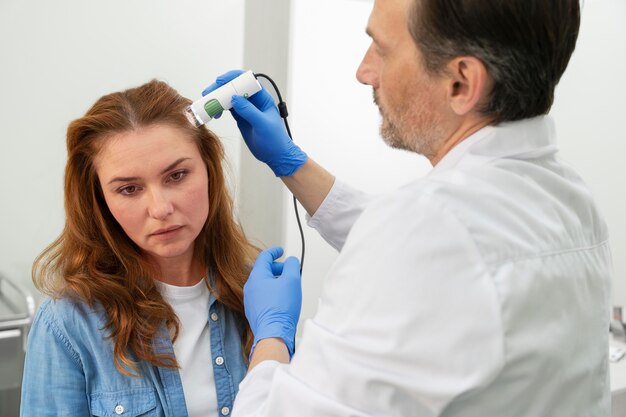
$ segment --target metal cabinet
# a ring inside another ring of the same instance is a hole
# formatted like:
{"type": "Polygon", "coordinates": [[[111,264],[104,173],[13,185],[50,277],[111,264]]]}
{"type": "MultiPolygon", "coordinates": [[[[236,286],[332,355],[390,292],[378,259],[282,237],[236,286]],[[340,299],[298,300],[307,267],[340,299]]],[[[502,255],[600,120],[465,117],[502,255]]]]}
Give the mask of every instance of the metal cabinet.
{"type": "Polygon", "coordinates": [[[21,386],[28,331],[34,314],[35,306],[33,297],[25,290],[7,278],[0,276],[0,417],[19,417],[19,411],[21,386]]]}

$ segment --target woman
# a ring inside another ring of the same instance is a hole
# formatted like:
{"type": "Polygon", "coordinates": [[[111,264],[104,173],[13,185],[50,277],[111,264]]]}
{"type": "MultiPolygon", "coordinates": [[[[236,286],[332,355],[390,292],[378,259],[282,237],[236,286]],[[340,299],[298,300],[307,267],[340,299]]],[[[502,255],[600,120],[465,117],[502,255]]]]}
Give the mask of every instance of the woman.
{"type": "Polygon", "coordinates": [[[188,122],[183,110],[191,103],[162,81],[152,81],[137,88],[104,96],[81,118],[70,124],[67,135],[68,158],[65,176],[66,225],[59,238],[34,261],[33,278],[39,290],[52,297],[42,303],[30,332],[24,374],[21,412],[23,416],[107,416],[111,415],[148,416],[208,416],[229,415],[239,383],[244,375],[252,336],[244,315],[242,290],[257,251],[246,239],[233,217],[232,201],[227,191],[222,167],[223,149],[217,137],[205,127],[196,128],[188,122]]]}

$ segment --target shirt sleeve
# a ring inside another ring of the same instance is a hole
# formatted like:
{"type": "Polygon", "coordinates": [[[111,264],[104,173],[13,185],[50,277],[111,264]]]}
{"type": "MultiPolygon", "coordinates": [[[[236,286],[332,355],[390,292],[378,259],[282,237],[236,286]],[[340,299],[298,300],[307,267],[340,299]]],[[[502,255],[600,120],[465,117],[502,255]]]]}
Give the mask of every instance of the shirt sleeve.
{"type": "Polygon", "coordinates": [[[78,416],[90,415],[86,394],[85,377],[80,360],[67,337],[56,325],[53,315],[52,303],[48,301],[42,305],[32,325],[29,335],[23,375],[21,406],[21,416],[78,416]]]}
{"type": "Polygon", "coordinates": [[[363,213],[325,281],[317,314],[305,323],[303,336],[290,365],[260,364],[242,381],[232,417],[291,416],[400,416],[427,417],[439,416],[457,398],[486,386],[501,372],[504,361],[501,313],[498,295],[489,271],[465,226],[441,204],[427,196],[409,195],[406,199],[378,199],[363,213]]]}
{"type": "Polygon", "coordinates": [[[320,206],[313,216],[306,215],[307,224],[311,227],[317,230],[324,240],[337,250],[341,250],[352,227],[361,214],[370,202],[374,200],[374,197],[349,186],[339,180],[335,180],[333,186],[320,206]]]}

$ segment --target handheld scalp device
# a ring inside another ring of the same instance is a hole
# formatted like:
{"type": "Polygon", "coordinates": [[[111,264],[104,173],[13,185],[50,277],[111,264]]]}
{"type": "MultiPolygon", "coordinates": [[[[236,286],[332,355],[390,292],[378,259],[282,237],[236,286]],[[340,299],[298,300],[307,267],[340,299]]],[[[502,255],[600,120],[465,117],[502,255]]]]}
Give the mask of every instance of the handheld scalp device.
{"type": "Polygon", "coordinates": [[[211,120],[217,114],[232,107],[232,95],[238,95],[249,97],[261,90],[261,86],[251,70],[243,73],[234,79],[198,100],[185,109],[185,114],[191,123],[198,127],[202,126],[211,120]]]}

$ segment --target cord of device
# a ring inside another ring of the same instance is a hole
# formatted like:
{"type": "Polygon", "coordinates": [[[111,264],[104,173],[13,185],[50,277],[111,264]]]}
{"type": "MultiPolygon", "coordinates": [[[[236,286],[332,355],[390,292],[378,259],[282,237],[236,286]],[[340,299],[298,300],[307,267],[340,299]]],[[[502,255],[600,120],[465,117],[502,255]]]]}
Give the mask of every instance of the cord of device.
{"type": "MultiPolygon", "coordinates": [[[[254,75],[257,79],[262,78],[266,79],[272,86],[277,96],[278,100],[277,106],[281,117],[285,125],[289,138],[293,141],[287,118],[288,114],[287,105],[283,100],[280,92],[275,82],[268,76],[262,73],[254,73],[254,75]]],[[[305,255],[305,240],[298,209],[297,199],[293,195],[293,201],[295,214],[301,239],[301,247],[300,270],[300,275],[302,275],[305,255]]]]}

